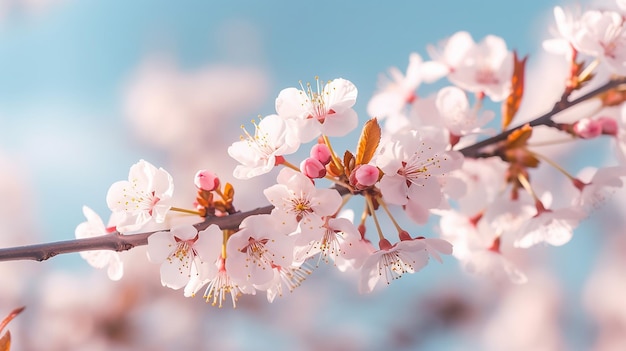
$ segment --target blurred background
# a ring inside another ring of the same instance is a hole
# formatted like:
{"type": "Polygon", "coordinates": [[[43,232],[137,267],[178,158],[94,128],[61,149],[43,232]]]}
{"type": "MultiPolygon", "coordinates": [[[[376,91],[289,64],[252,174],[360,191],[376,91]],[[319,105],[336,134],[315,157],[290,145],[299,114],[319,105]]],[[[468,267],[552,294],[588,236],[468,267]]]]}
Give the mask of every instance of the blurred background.
{"type": "MultiPolygon", "coordinates": [[[[552,8],[562,2],[446,1],[382,3],[374,1],[257,2],[247,1],[154,1],[0,0],[0,243],[1,247],[73,239],[75,226],[84,220],[80,207],[89,205],[107,221],[106,192],[114,181],[126,179],[129,167],[142,158],[169,171],[174,176],[178,207],[190,207],[194,199],[193,175],[200,168],[210,169],[236,186],[238,207],[243,210],[267,204],[259,190],[274,181],[273,175],[242,183],[230,177],[234,164],[225,149],[240,137],[240,126],[259,116],[274,113],[274,100],[280,90],[313,80],[316,75],[325,80],[341,77],[351,80],[360,89],[356,109],[362,122],[368,119],[365,108],[376,87],[380,75],[393,65],[405,71],[411,51],[427,57],[425,48],[461,30],[469,31],[477,42],[490,33],[501,37],[522,55],[529,54],[527,92],[520,115],[529,118],[549,110],[560,93],[565,67],[563,59],[542,54],[541,40],[551,37],[552,8]]],[[[146,261],[145,247],[122,253],[126,273],[120,282],[109,281],[105,271],[92,269],[78,254],[61,255],[46,262],[0,262],[0,318],[23,304],[27,309],[8,326],[13,336],[12,350],[604,350],[626,350],[626,264],[623,211],[626,204],[623,193],[581,225],[571,242],[563,247],[539,247],[521,252],[515,261],[528,274],[529,282],[523,286],[465,274],[453,258],[446,258],[443,265],[433,264],[418,274],[409,275],[369,295],[358,295],[356,277],[322,264],[296,291],[268,304],[263,294],[241,297],[236,309],[213,307],[200,298],[190,299],[160,286],[158,267],[146,261]]],[[[597,143],[603,153],[579,152],[562,155],[562,160],[574,174],[584,166],[615,163],[607,143],[597,143]]],[[[426,236],[434,236],[432,225],[414,228],[426,236]]],[[[355,144],[358,131],[345,138],[347,147],[355,144]]],[[[420,87],[420,94],[428,94],[435,87],[420,87]]]]}

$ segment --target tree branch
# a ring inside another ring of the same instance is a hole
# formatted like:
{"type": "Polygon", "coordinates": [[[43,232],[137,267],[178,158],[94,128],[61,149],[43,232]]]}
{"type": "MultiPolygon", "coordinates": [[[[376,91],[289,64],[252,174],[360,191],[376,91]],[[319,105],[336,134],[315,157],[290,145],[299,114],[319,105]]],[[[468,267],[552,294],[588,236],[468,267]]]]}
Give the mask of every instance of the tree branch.
{"type": "MultiPolygon", "coordinates": [[[[6,248],[0,249],[0,261],[23,260],[30,260],[43,261],[60,254],[96,250],[103,250],[126,251],[138,246],[147,245],[148,238],[153,232],[125,235],[115,232],[110,235],[83,239],[70,240],[57,242],[6,248]]],[[[562,100],[556,103],[551,111],[529,122],[530,126],[546,125],[550,126],[554,124],[552,117],[556,114],[594,97],[610,89],[626,83],[626,76],[611,80],[602,86],[572,101],[562,100]]],[[[203,221],[194,225],[199,230],[203,230],[212,224],[216,224],[222,229],[238,229],[242,221],[249,216],[259,214],[269,214],[274,207],[270,205],[249,211],[237,213],[222,217],[208,217],[203,221]]],[[[479,151],[488,146],[493,145],[505,140],[514,131],[523,126],[518,126],[475,144],[459,150],[465,157],[473,158],[486,157],[479,151]]],[[[344,188],[339,188],[340,194],[345,194],[349,191],[344,188]]]]}
{"type": "MultiPolygon", "coordinates": [[[[572,101],[563,100],[556,103],[552,109],[552,110],[537,118],[527,123],[532,127],[543,125],[552,126],[554,123],[551,118],[557,114],[582,102],[590,99],[622,84],[626,84],[626,77],[621,77],[610,80],[605,84],[582,96],[572,101]]],[[[505,131],[499,134],[487,139],[459,150],[465,157],[474,158],[485,157],[479,152],[484,148],[495,144],[502,141],[506,140],[508,136],[516,130],[520,129],[524,125],[521,125],[505,131]]]]}

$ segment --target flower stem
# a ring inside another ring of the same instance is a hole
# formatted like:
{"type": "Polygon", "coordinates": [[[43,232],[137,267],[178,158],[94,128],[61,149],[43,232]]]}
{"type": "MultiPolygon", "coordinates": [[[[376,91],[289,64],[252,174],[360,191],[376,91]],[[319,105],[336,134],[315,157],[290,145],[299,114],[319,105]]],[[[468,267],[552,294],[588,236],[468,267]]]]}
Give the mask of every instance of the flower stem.
{"type": "Polygon", "coordinates": [[[378,197],[377,199],[379,203],[383,208],[392,222],[396,229],[397,229],[398,233],[402,232],[403,230],[393,216],[385,202],[382,199],[382,197],[378,197]]]}
{"type": "Polygon", "coordinates": [[[380,240],[384,240],[385,238],[383,234],[382,235],[382,230],[375,212],[374,205],[372,201],[371,197],[369,194],[365,194],[365,198],[369,209],[369,211],[375,223],[379,237],[380,240]]]}
{"type": "Polygon", "coordinates": [[[322,135],[324,142],[328,148],[331,154],[331,159],[332,157],[333,162],[337,168],[341,170],[343,168],[341,162],[338,158],[331,145],[330,141],[326,135],[322,135]]]}
{"type": "Polygon", "coordinates": [[[562,167],[555,162],[551,159],[541,154],[531,151],[527,149],[528,152],[535,157],[540,159],[546,162],[566,176],[568,179],[573,180],[576,178],[572,175],[562,167]]]}
{"type": "Polygon", "coordinates": [[[182,208],[175,207],[171,207],[170,210],[173,211],[189,214],[193,215],[197,215],[199,216],[201,215],[199,211],[186,209],[182,208]]]}
{"type": "Polygon", "coordinates": [[[299,167],[297,167],[289,162],[285,160],[280,164],[284,165],[284,166],[296,171],[299,172],[301,171],[299,167]]]}

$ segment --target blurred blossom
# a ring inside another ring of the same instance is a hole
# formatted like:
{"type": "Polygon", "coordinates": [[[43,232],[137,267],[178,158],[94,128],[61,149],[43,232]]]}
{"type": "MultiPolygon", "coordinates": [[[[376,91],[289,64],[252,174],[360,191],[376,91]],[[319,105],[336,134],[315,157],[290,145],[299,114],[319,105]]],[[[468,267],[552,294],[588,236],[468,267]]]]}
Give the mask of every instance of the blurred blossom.
{"type": "Polygon", "coordinates": [[[565,347],[559,324],[561,303],[563,296],[554,277],[541,272],[536,271],[529,274],[529,282],[524,285],[512,286],[508,291],[502,292],[503,296],[497,309],[491,316],[485,327],[483,337],[485,344],[485,350],[529,350],[542,351],[561,350],[565,347]]]}
{"type": "Polygon", "coordinates": [[[137,70],[130,80],[126,93],[126,114],[135,132],[146,144],[168,150],[175,148],[186,149],[186,146],[199,144],[210,145],[231,142],[222,138],[225,129],[233,129],[229,134],[240,132],[233,122],[247,116],[256,116],[258,112],[254,112],[266,98],[268,80],[264,71],[258,68],[210,64],[192,71],[184,71],[170,60],[159,57],[147,59],[137,70]]]}
{"type": "Polygon", "coordinates": [[[626,304],[624,304],[624,296],[626,296],[626,254],[626,241],[623,230],[617,232],[615,236],[606,241],[602,249],[604,253],[599,259],[593,271],[586,284],[583,296],[584,307],[590,315],[597,331],[593,349],[598,351],[621,350],[626,349],[626,304]]]}

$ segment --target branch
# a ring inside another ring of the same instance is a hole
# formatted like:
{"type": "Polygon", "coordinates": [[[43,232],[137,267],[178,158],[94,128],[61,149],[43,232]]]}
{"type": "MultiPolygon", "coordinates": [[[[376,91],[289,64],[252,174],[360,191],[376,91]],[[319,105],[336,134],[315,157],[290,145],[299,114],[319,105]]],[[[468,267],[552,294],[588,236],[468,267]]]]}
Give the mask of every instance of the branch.
{"type": "MultiPolygon", "coordinates": [[[[610,80],[605,84],[582,96],[572,101],[562,100],[556,103],[552,109],[552,110],[537,118],[529,122],[530,126],[533,127],[541,125],[551,126],[555,125],[551,118],[555,115],[584,101],[591,99],[611,89],[623,84],[626,84],[626,77],[620,77],[610,80]]],[[[484,155],[479,152],[487,146],[493,145],[499,142],[506,140],[508,136],[516,130],[524,126],[521,125],[505,131],[497,135],[459,150],[465,157],[476,158],[488,156],[493,156],[491,155],[484,155]]]]}
{"type": "MultiPolygon", "coordinates": [[[[113,234],[90,238],[70,240],[51,243],[40,244],[0,249],[0,261],[23,260],[30,260],[43,261],[60,254],[96,250],[126,251],[138,246],[147,245],[149,236],[156,232],[149,232],[136,234],[124,235],[117,232],[111,233],[113,234]]],[[[267,206],[244,212],[239,212],[232,215],[221,217],[207,217],[204,221],[193,225],[199,230],[203,230],[212,224],[216,224],[222,229],[237,229],[244,218],[252,215],[261,214],[269,214],[274,206],[267,206]]]]}
{"type": "MultiPolygon", "coordinates": [[[[115,232],[109,235],[84,239],[69,240],[57,242],[6,248],[0,249],[0,261],[23,260],[30,260],[43,261],[60,254],[96,250],[103,250],[126,251],[138,246],[147,245],[148,238],[153,232],[125,235],[115,232]]],[[[626,83],[626,76],[610,80],[602,86],[572,101],[562,100],[556,103],[551,111],[529,122],[530,126],[546,125],[550,126],[555,125],[551,118],[558,113],[613,88],[626,83]]],[[[216,224],[222,229],[238,229],[240,224],[246,217],[258,214],[269,214],[274,207],[270,205],[245,212],[241,212],[222,217],[208,217],[203,221],[194,225],[199,230],[203,230],[212,224],[216,224]]],[[[520,126],[507,130],[495,136],[459,150],[466,157],[475,158],[492,156],[479,153],[483,148],[504,141],[514,131],[523,126],[520,126]]],[[[339,187],[338,191],[342,194],[346,194],[349,190],[339,187]]]]}

